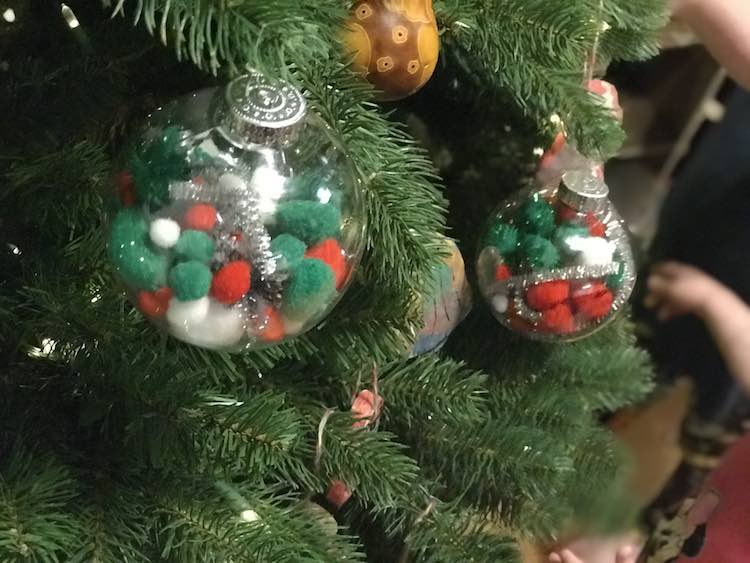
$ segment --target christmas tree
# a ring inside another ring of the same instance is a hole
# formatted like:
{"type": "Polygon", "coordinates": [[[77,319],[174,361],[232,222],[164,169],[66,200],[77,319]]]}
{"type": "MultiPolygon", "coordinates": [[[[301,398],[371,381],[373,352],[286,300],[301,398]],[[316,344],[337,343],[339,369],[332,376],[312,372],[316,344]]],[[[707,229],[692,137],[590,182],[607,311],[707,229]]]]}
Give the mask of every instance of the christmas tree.
{"type": "MultiPolygon", "coordinates": [[[[3,254],[0,311],[3,357],[0,375],[0,561],[518,561],[517,538],[551,543],[572,529],[626,526],[623,458],[601,421],[605,415],[644,398],[652,387],[652,371],[625,313],[593,335],[573,343],[539,343],[500,327],[480,298],[442,350],[409,357],[446,251],[443,234],[457,239],[471,284],[482,225],[497,202],[532,182],[540,154],[564,125],[569,145],[601,162],[617,151],[623,135],[615,117],[584,84],[614,60],[640,60],[654,55],[665,9],[660,0],[435,0],[441,54],[433,76],[419,92],[396,103],[375,103],[377,92],[354,67],[346,33],[353,16],[351,3],[340,0],[104,0],[103,5],[81,1],[5,0],[0,5],[0,97],[3,254]],[[269,347],[237,353],[212,351],[163,335],[125,298],[107,251],[106,218],[114,157],[144,115],[181,95],[225,82],[250,68],[293,84],[336,136],[362,181],[367,227],[363,258],[344,297],[317,328],[269,347]]],[[[368,9],[429,10],[430,1],[364,2],[368,9]]]]}

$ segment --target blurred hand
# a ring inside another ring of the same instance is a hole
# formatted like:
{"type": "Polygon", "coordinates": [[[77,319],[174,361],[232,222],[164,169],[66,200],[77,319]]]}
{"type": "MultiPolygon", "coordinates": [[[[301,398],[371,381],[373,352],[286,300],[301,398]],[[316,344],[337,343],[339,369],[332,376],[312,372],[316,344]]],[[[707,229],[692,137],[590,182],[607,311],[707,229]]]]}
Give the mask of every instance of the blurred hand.
{"type": "Polygon", "coordinates": [[[716,280],[700,270],[694,267],[674,262],[665,262],[654,267],[647,283],[649,292],[644,301],[645,306],[656,310],[658,318],[663,321],[685,314],[694,314],[702,318],[707,314],[709,305],[713,299],[727,292],[726,288],[716,280]]]}
{"type": "Polygon", "coordinates": [[[550,563],[636,563],[640,550],[636,536],[629,535],[609,538],[589,537],[581,539],[569,545],[564,549],[552,552],[549,556],[550,563]]]}
{"type": "Polygon", "coordinates": [[[698,269],[673,262],[657,265],[648,280],[649,292],[644,302],[646,306],[655,309],[660,320],[666,320],[682,314],[692,313],[700,317],[709,329],[730,372],[750,394],[750,307],[737,295],[728,288],[698,269]]]}
{"type": "Polygon", "coordinates": [[[745,0],[669,0],[673,17],[689,25],[719,63],[726,68],[732,78],[746,88],[750,88],[750,3],[745,0]]]}
{"type": "Polygon", "coordinates": [[[680,17],[685,10],[689,7],[692,2],[691,0],[670,0],[670,6],[671,12],[673,16],[680,17]]]}

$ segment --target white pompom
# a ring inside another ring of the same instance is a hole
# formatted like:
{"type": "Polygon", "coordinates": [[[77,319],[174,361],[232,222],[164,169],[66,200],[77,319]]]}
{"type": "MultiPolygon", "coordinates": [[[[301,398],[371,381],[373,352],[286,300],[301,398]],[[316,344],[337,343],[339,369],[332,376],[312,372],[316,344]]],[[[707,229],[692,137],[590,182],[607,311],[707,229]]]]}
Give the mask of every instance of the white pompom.
{"type": "Polygon", "coordinates": [[[210,139],[205,139],[198,147],[211,157],[215,158],[219,156],[220,152],[214,141],[210,139]]]}
{"type": "Polygon", "coordinates": [[[612,262],[614,253],[614,247],[612,243],[604,238],[600,237],[570,237],[577,240],[568,243],[571,248],[575,253],[575,258],[576,264],[588,266],[603,265],[607,265],[612,262]]]}
{"type": "Polygon", "coordinates": [[[208,298],[201,298],[207,301],[206,313],[200,321],[193,323],[184,322],[172,324],[173,335],[185,341],[200,346],[210,348],[221,348],[234,345],[241,339],[244,333],[244,323],[239,309],[226,307],[220,303],[208,298]]]}
{"type": "Polygon", "coordinates": [[[181,301],[173,297],[170,301],[166,317],[173,329],[179,329],[189,331],[193,327],[202,322],[208,314],[210,301],[208,297],[203,297],[196,300],[186,301],[181,301]]]}
{"type": "Polygon", "coordinates": [[[492,305],[494,309],[497,313],[504,313],[507,311],[509,302],[508,301],[508,296],[501,294],[492,297],[492,305]]]}
{"type": "Polygon", "coordinates": [[[275,213],[278,202],[284,192],[287,178],[270,166],[263,165],[259,167],[254,171],[250,184],[251,189],[258,195],[258,210],[263,221],[267,222],[272,219],[275,213]]]}
{"type": "Polygon", "coordinates": [[[248,184],[244,179],[234,173],[224,173],[219,179],[219,184],[222,190],[229,192],[242,193],[250,189],[257,199],[257,209],[261,219],[265,222],[270,221],[275,213],[278,202],[283,194],[287,178],[271,167],[266,165],[261,165],[254,172],[248,184]]]}
{"type": "Polygon", "coordinates": [[[156,245],[162,248],[170,248],[175,245],[180,235],[180,225],[175,221],[168,218],[157,218],[151,222],[149,232],[152,242],[156,245]]]}
{"type": "Polygon", "coordinates": [[[228,192],[242,193],[247,190],[247,183],[239,176],[232,173],[223,173],[219,179],[219,184],[221,189],[228,192]]]}

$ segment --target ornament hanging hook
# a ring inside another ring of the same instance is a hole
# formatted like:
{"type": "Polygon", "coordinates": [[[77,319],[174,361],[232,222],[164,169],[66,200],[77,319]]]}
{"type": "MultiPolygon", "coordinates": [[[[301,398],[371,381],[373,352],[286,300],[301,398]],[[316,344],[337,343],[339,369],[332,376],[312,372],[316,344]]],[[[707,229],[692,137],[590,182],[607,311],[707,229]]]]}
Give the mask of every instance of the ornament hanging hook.
{"type": "Polygon", "coordinates": [[[584,79],[586,86],[593,78],[596,66],[599,47],[602,33],[609,29],[610,27],[604,19],[604,0],[599,0],[596,19],[597,27],[593,45],[588,59],[584,64],[584,79]]]}
{"type": "Polygon", "coordinates": [[[380,421],[381,410],[381,398],[379,393],[378,380],[378,370],[377,363],[373,362],[372,375],[373,399],[374,405],[373,403],[374,412],[370,422],[374,422],[374,431],[378,429],[380,421]]]}
{"type": "Polygon", "coordinates": [[[319,423],[318,430],[314,465],[317,473],[320,469],[320,464],[323,452],[323,439],[325,427],[330,417],[335,411],[331,408],[327,408],[324,413],[319,423]]]}

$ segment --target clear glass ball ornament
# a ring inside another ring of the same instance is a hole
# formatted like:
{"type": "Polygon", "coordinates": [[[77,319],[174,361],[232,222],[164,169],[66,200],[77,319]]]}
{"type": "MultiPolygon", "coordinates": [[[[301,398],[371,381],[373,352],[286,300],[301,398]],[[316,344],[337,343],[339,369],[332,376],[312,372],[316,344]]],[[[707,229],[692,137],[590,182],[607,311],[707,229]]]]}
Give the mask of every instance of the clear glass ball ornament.
{"type": "Polygon", "coordinates": [[[129,143],[119,159],[115,181],[115,201],[109,236],[109,253],[115,269],[134,303],[147,317],[176,338],[209,349],[238,351],[265,347],[306,332],[325,317],[346,290],[363,252],[365,221],[362,191],[356,172],[333,132],[308,108],[304,96],[290,84],[252,71],[223,87],[196,92],[156,110],[147,119],[143,130],[129,143]]]}
{"type": "Polygon", "coordinates": [[[608,197],[609,190],[596,166],[565,172],[559,187],[531,189],[519,192],[501,204],[492,214],[481,240],[477,263],[479,287],[494,315],[505,327],[530,338],[547,341],[571,341],[590,335],[616,316],[631,294],[636,279],[632,252],[624,224],[608,197]]]}

